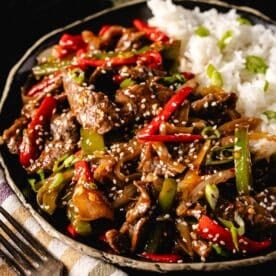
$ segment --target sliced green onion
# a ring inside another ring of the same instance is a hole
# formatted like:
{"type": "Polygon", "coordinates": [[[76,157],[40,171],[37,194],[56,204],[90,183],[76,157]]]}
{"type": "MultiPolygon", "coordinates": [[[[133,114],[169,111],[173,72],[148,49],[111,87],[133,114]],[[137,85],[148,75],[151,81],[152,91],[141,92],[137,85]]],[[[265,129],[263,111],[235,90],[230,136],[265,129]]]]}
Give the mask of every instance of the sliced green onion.
{"type": "Polygon", "coordinates": [[[218,41],[217,45],[221,51],[222,50],[228,45],[226,44],[229,44],[233,36],[233,31],[231,30],[227,30],[223,35],[219,41],[218,41]]]}
{"type": "Polygon", "coordinates": [[[237,22],[241,25],[252,25],[251,21],[248,19],[243,17],[239,17],[238,19],[237,17],[237,22]]]}
{"type": "Polygon", "coordinates": [[[206,37],[210,35],[210,34],[209,30],[205,27],[203,26],[198,27],[195,31],[195,35],[196,34],[201,37],[206,37]]]}
{"type": "Polygon", "coordinates": [[[174,178],[166,178],[163,182],[163,184],[161,190],[159,194],[158,202],[161,209],[163,213],[167,213],[171,208],[173,204],[174,200],[177,190],[177,184],[174,178]]]}
{"type": "Polygon", "coordinates": [[[224,86],[223,85],[223,79],[221,75],[212,64],[209,64],[207,68],[207,76],[208,76],[210,80],[212,85],[220,87],[224,86]]]}
{"type": "Polygon", "coordinates": [[[237,251],[238,249],[239,251],[238,238],[239,234],[240,236],[244,234],[245,232],[245,225],[244,221],[239,215],[236,211],[234,214],[234,220],[237,226],[239,227],[236,227],[234,223],[231,221],[220,218],[219,219],[221,223],[229,229],[231,234],[234,245],[237,251]]]}
{"type": "Polygon", "coordinates": [[[236,184],[237,190],[239,195],[248,195],[250,191],[252,183],[251,162],[251,158],[249,149],[248,126],[240,126],[235,129],[234,148],[234,159],[236,178],[236,184]]]}
{"type": "Polygon", "coordinates": [[[42,185],[42,182],[38,181],[37,180],[33,178],[29,178],[28,181],[28,182],[30,185],[33,191],[36,192],[39,190],[42,185]]]}
{"type": "Polygon", "coordinates": [[[265,115],[267,115],[265,116],[269,119],[267,120],[276,120],[276,112],[271,110],[268,110],[262,113],[265,115]]]}
{"type": "Polygon", "coordinates": [[[212,148],[210,152],[207,156],[206,161],[206,165],[220,165],[228,163],[233,161],[234,157],[233,156],[233,144],[227,144],[227,145],[220,147],[221,146],[216,146],[212,148]]]}
{"type": "Polygon", "coordinates": [[[202,135],[204,139],[216,139],[220,138],[220,134],[219,130],[214,128],[210,126],[205,127],[202,131],[201,134],[202,135]]]}
{"type": "Polygon", "coordinates": [[[263,89],[265,93],[266,92],[267,92],[269,88],[269,83],[266,79],[265,81],[263,89]]]}
{"type": "Polygon", "coordinates": [[[73,155],[68,156],[64,161],[63,163],[65,168],[68,168],[74,165],[75,162],[79,160],[78,159],[75,155],[71,154],[73,155]]]}
{"type": "Polygon", "coordinates": [[[234,220],[239,227],[237,229],[238,235],[240,235],[240,236],[244,234],[245,232],[245,223],[241,216],[236,212],[234,214],[234,220]]]}
{"type": "Polygon", "coordinates": [[[64,168],[68,168],[74,165],[74,163],[79,159],[74,155],[69,155],[67,154],[62,157],[54,162],[53,171],[54,172],[58,172],[64,169],[64,168]]]}
{"type": "Polygon", "coordinates": [[[216,244],[212,244],[212,248],[215,250],[216,254],[220,256],[227,257],[229,255],[227,251],[222,248],[219,244],[215,243],[216,244]]]}
{"type": "Polygon", "coordinates": [[[43,169],[39,169],[37,172],[37,173],[39,176],[42,183],[46,182],[45,181],[45,173],[43,169]]]}
{"type": "Polygon", "coordinates": [[[231,221],[220,218],[219,217],[220,222],[226,227],[228,228],[231,234],[233,243],[236,250],[239,251],[238,238],[238,233],[237,229],[231,221]]]}
{"type": "Polygon", "coordinates": [[[84,71],[79,68],[73,68],[75,69],[70,70],[70,74],[73,79],[76,83],[81,84],[83,83],[85,79],[85,75],[84,71]]]}
{"type": "Polygon", "coordinates": [[[129,78],[125,79],[120,83],[120,88],[124,89],[125,88],[129,87],[131,85],[135,84],[135,81],[129,78]]]}
{"type": "Polygon", "coordinates": [[[182,74],[176,73],[177,74],[173,74],[173,75],[160,78],[159,82],[163,84],[168,86],[172,85],[176,85],[183,84],[187,81],[186,80],[182,74]]]}
{"type": "Polygon", "coordinates": [[[64,173],[59,172],[55,174],[53,180],[52,180],[50,185],[49,186],[49,190],[53,190],[60,186],[64,181],[65,180],[63,174],[64,173]]]}
{"type": "Polygon", "coordinates": [[[265,74],[268,67],[264,60],[264,59],[259,56],[254,55],[250,55],[246,57],[246,61],[245,66],[248,71],[252,73],[256,73],[265,74]]]}
{"type": "Polygon", "coordinates": [[[208,183],[205,187],[205,195],[206,199],[210,206],[212,210],[214,210],[216,206],[219,196],[219,190],[215,184],[210,184],[208,183]]]}

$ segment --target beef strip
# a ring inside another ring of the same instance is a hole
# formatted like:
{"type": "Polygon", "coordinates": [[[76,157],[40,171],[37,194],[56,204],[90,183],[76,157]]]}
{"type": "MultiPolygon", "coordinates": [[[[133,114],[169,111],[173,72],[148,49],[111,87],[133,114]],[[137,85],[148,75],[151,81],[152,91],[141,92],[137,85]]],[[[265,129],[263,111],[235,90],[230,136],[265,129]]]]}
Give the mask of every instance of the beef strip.
{"type": "Polygon", "coordinates": [[[69,73],[65,73],[63,78],[64,80],[64,88],[68,98],[69,104],[73,113],[76,117],[78,121],[84,128],[88,128],[92,129],[100,134],[103,134],[109,131],[113,128],[115,124],[119,122],[119,117],[116,111],[116,107],[103,92],[95,92],[90,89],[91,88],[79,86],[72,78],[69,73]]]}
{"type": "MultiPolygon", "coordinates": [[[[234,93],[224,93],[220,92],[222,93],[210,93],[205,96],[204,97],[194,101],[191,105],[191,111],[193,111],[196,115],[214,118],[218,117],[217,116],[218,112],[222,112],[226,110],[233,109],[235,108],[236,103],[237,99],[237,95],[234,93]]],[[[224,114],[227,115],[226,111],[224,114]]]]}
{"type": "Polygon", "coordinates": [[[22,132],[23,130],[26,126],[28,122],[28,119],[24,116],[20,116],[22,117],[17,118],[11,126],[3,132],[3,137],[2,135],[3,142],[7,143],[7,146],[10,152],[14,154],[18,154],[19,152],[19,147],[21,143],[22,139],[22,132]]]}
{"type": "Polygon", "coordinates": [[[162,85],[160,85],[154,82],[153,84],[147,83],[143,83],[132,85],[124,89],[117,89],[115,96],[115,102],[122,106],[121,110],[122,116],[125,120],[129,122],[141,118],[149,118],[156,115],[158,112],[160,107],[166,103],[174,92],[170,89],[162,85]]]}
{"type": "MultiPolygon", "coordinates": [[[[272,227],[275,227],[275,216],[272,215],[272,209],[271,211],[263,206],[263,204],[258,202],[253,196],[241,196],[233,202],[224,201],[219,207],[217,211],[218,211],[218,216],[224,218],[224,219],[233,221],[235,212],[237,212],[240,217],[242,217],[245,222],[249,227],[248,228],[251,232],[260,233],[263,231],[266,231],[272,227]]],[[[265,196],[257,195],[258,201],[265,196]]]]}
{"type": "Polygon", "coordinates": [[[41,168],[44,170],[51,170],[53,166],[55,161],[58,160],[67,154],[72,153],[75,149],[77,145],[79,138],[79,127],[74,116],[71,112],[67,112],[55,116],[52,121],[50,127],[51,139],[47,140],[44,148],[38,159],[28,167],[28,172],[34,172],[41,168]]]}

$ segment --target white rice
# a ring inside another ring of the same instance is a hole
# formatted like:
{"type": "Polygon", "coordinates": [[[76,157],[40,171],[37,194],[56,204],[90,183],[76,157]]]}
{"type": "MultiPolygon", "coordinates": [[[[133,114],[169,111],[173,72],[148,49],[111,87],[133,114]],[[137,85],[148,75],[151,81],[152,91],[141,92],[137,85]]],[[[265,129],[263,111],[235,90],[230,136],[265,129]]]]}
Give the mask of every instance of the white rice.
{"type": "Polygon", "coordinates": [[[237,20],[240,16],[237,11],[233,9],[226,13],[220,13],[215,9],[211,9],[206,11],[202,11],[197,7],[191,10],[173,4],[171,0],[148,0],[148,5],[154,15],[149,20],[150,25],[157,26],[171,37],[181,40],[181,71],[189,71],[197,74],[200,85],[205,86],[210,85],[210,80],[206,73],[207,65],[212,64],[221,75],[223,80],[223,89],[228,92],[235,92],[238,96],[237,109],[244,116],[252,116],[261,118],[263,121],[259,130],[276,135],[276,120],[267,118],[263,113],[268,110],[276,112],[276,37],[275,28],[266,27],[260,24],[254,25],[241,25],[237,20]],[[247,55],[255,55],[261,57],[265,62],[268,67],[265,73],[252,73],[245,69],[245,61],[247,55]],[[224,34],[231,29],[233,34],[229,42],[222,51],[217,44],[224,34]],[[209,30],[209,36],[204,37],[196,35],[195,31],[199,26],[203,26],[209,30]],[[264,89],[266,82],[268,85],[268,90],[264,89]]]}

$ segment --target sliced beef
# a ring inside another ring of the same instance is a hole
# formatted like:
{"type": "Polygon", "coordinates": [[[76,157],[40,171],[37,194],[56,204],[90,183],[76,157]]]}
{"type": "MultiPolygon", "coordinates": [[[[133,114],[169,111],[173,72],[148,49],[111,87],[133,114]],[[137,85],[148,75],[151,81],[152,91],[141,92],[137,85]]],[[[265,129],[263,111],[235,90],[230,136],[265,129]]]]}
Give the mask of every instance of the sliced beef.
{"type": "Polygon", "coordinates": [[[26,126],[28,122],[28,119],[24,116],[17,118],[11,126],[3,132],[3,137],[2,135],[3,142],[7,143],[7,146],[10,152],[14,154],[18,154],[19,152],[19,147],[21,143],[22,139],[22,132],[23,130],[26,126]]]}
{"type": "Polygon", "coordinates": [[[111,248],[117,253],[120,254],[124,254],[129,252],[130,246],[130,241],[128,235],[122,233],[115,229],[110,229],[112,230],[108,230],[105,234],[106,241],[111,248]]]}
{"type": "Polygon", "coordinates": [[[58,160],[67,154],[72,153],[75,149],[77,145],[79,138],[79,129],[78,131],[79,126],[74,116],[71,112],[63,113],[54,117],[51,123],[50,128],[51,139],[46,142],[45,147],[39,157],[28,169],[29,172],[34,172],[41,168],[44,170],[51,170],[53,166],[55,161],[58,160]]]}
{"type": "Polygon", "coordinates": [[[272,213],[273,210],[269,211],[270,210],[264,207],[264,201],[262,204],[260,200],[268,196],[259,194],[257,197],[260,203],[252,196],[242,196],[233,202],[225,202],[219,206],[218,211],[218,216],[224,218],[224,219],[233,221],[236,213],[245,221],[246,225],[248,225],[247,230],[248,228],[250,232],[259,233],[259,235],[262,231],[270,229],[271,227],[275,227],[275,222],[276,224],[275,218],[272,213]]]}
{"type": "Polygon", "coordinates": [[[114,126],[119,121],[119,117],[116,111],[116,107],[103,92],[93,92],[90,88],[81,86],[76,83],[68,73],[65,73],[63,78],[64,80],[64,88],[67,95],[70,107],[76,117],[78,121],[84,128],[88,128],[92,129],[100,134],[103,134],[111,130],[114,126]]]}
{"type": "Polygon", "coordinates": [[[234,109],[237,99],[237,95],[234,93],[210,93],[208,94],[202,98],[195,101],[191,104],[191,110],[196,114],[202,116],[216,117],[219,111],[220,112],[221,112],[225,110],[234,109]]]}
{"type": "Polygon", "coordinates": [[[134,32],[130,29],[126,29],[118,41],[116,47],[116,51],[127,51],[140,48],[145,44],[146,40],[145,36],[143,32],[134,32]]]}
{"type": "Polygon", "coordinates": [[[156,84],[141,83],[141,84],[132,85],[124,89],[118,89],[115,96],[115,102],[122,106],[121,110],[123,119],[129,121],[136,120],[140,118],[149,118],[156,115],[158,112],[160,107],[168,101],[174,91],[164,86],[156,84]]]}

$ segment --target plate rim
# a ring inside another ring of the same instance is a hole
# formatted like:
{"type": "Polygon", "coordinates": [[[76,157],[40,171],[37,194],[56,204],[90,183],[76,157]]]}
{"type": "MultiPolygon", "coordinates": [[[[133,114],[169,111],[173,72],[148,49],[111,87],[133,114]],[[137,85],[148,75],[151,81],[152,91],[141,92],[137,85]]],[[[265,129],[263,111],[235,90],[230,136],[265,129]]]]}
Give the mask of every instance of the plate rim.
{"type": "MultiPolygon", "coordinates": [[[[0,167],[3,171],[4,177],[10,187],[22,203],[28,210],[39,224],[50,236],[61,240],[81,253],[107,262],[121,267],[136,268],[147,271],[163,272],[180,271],[222,271],[235,268],[247,267],[258,264],[261,264],[269,261],[276,260],[276,250],[264,255],[255,256],[242,259],[216,262],[198,262],[168,263],[152,262],[135,259],[102,251],[75,240],[60,232],[41,215],[33,207],[30,203],[28,203],[22,192],[11,176],[1,153],[0,154],[0,167]]],[[[48,39],[73,27],[76,27],[84,23],[114,11],[122,9],[139,4],[146,4],[147,0],[134,0],[107,8],[87,16],[82,19],[73,21],[73,22],[48,32],[31,45],[15,65],[11,69],[8,74],[4,87],[0,102],[0,114],[9,94],[11,86],[18,71],[23,64],[32,54],[32,53],[48,39]]],[[[211,8],[213,5],[248,13],[253,15],[267,22],[272,25],[276,25],[276,21],[272,19],[256,9],[246,6],[240,6],[231,4],[217,0],[175,0],[174,3],[179,4],[186,2],[193,3],[207,4],[211,8]]]]}

